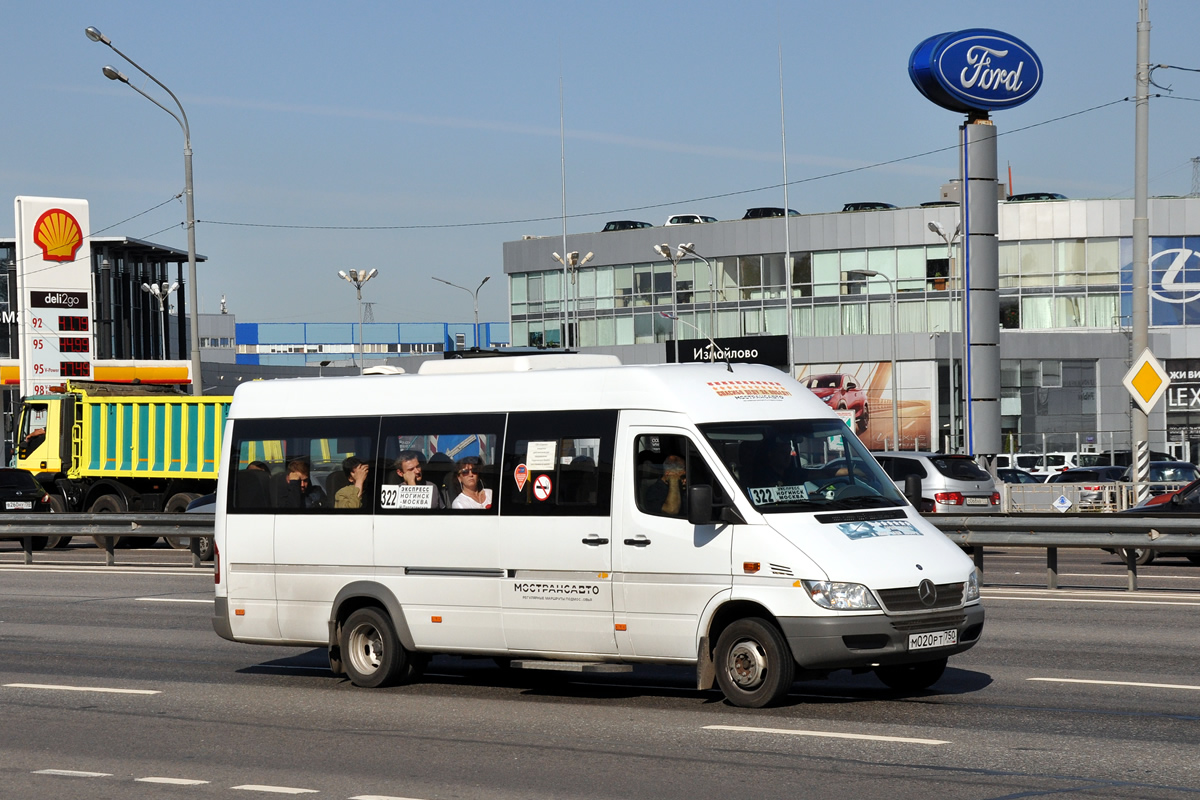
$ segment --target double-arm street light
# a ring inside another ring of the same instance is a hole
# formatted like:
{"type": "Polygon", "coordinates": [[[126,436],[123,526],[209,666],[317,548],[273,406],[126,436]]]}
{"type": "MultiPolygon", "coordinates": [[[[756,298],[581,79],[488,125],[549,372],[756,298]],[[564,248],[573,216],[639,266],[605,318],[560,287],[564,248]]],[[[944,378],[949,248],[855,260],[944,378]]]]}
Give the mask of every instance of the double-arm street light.
{"type": "Polygon", "coordinates": [[[338,276],[350,283],[356,288],[358,307],[359,329],[359,362],[360,374],[363,374],[364,364],[362,294],[362,286],[377,274],[377,268],[368,271],[352,269],[347,271],[338,271],[338,276]]]}
{"type": "Polygon", "coordinates": [[[578,251],[567,252],[565,259],[556,252],[552,252],[552,258],[563,265],[565,270],[570,276],[570,283],[566,290],[566,298],[567,304],[564,313],[564,347],[570,347],[574,337],[576,347],[578,347],[578,336],[572,337],[570,323],[570,306],[575,297],[576,271],[593,258],[593,253],[589,252],[581,258],[578,251]]]}
{"type": "Polygon", "coordinates": [[[431,276],[432,279],[436,281],[464,291],[471,295],[473,299],[474,309],[474,336],[473,347],[480,348],[479,325],[478,302],[478,294],[483,285],[487,283],[491,276],[485,276],[474,291],[462,286],[443,279],[431,276]]]}
{"type": "Polygon", "coordinates": [[[188,242],[188,303],[190,307],[189,331],[191,343],[192,394],[198,396],[203,393],[200,355],[198,315],[199,311],[196,271],[195,221],[193,194],[192,165],[192,150],[190,142],[190,130],[185,112],[178,99],[169,88],[114,46],[110,40],[94,27],[88,27],[84,32],[91,41],[105,44],[127,62],[165,91],[175,103],[179,111],[178,115],[133,84],[122,73],[110,66],[103,67],[103,73],[107,78],[124,83],[165,111],[175,119],[184,133],[185,201],[186,205],[188,242]]]}
{"type": "MultiPolygon", "coordinates": [[[[946,243],[950,277],[952,282],[956,264],[954,254],[954,246],[961,234],[962,226],[960,221],[952,234],[948,235],[939,221],[933,220],[928,223],[928,229],[939,237],[946,243]]],[[[951,388],[950,409],[949,407],[951,439],[950,452],[956,452],[956,406],[958,401],[955,396],[954,343],[953,331],[951,325],[950,336],[949,373],[951,388]]],[[[962,311],[961,319],[964,347],[962,376],[965,380],[965,367],[967,334],[966,303],[966,284],[964,275],[960,280],[962,311]]],[[[959,383],[959,396],[966,396],[959,383]]]]}
{"type": "Polygon", "coordinates": [[[150,284],[143,283],[141,287],[142,291],[150,294],[156,299],[159,312],[162,319],[162,331],[164,342],[164,357],[170,360],[170,337],[167,314],[168,308],[167,299],[171,293],[177,290],[179,286],[178,282],[172,282],[168,288],[166,283],[160,284],[156,283],[150,284]]]}
{"type": "MultiPolygon", "coordinates": [[[[677,321],[681,321],[691,325],[678,317],[676,300],[677,296],[676,292],[678,263],[685,257],[689,255],[703,261],[708,269],[710,288],[709,294],[710,316],[709,320],[710,330],[710,339],[716,335],[715,302],[715,293],[714,276],[711,263],[705,258],[695,251],[693,243],[680,243],[673,254],[668,243],[653,246],[654,251],[672,264],[672,313],[667,318],[677,321]]],[[[676,362],[678,363],[678,338],[676,334],[675,339],[676,362]]],[[[693,324],[691,327],[699,331],[693,324]]]]}
{"type": "Polygon", "coordinates": [[[898,411],[898,386],[899,378],[897,370],[897,341],[896,337],[897,325],[896,287],[894,281],[889,277],[875,270],[860,269],[847,271],[847,275],[882,278],[888,282],[891,295],[890,301],[891,333],[891,378],[892,422],[893,449],[900,451],[898,411]]]}

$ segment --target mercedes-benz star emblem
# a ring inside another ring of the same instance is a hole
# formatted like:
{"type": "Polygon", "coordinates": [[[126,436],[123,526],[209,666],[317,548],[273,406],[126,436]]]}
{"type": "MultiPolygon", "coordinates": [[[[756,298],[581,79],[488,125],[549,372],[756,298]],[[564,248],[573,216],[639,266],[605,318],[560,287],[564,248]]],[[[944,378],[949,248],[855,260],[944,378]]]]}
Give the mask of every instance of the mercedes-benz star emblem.
{"type": "Polygon", "coordinates": [[[934,583],[930,579],[925,579],[920,582],[917,588],[918,597],[925,607],[931,607],[936,603],[937,597],[937,589],[934,583]]]}

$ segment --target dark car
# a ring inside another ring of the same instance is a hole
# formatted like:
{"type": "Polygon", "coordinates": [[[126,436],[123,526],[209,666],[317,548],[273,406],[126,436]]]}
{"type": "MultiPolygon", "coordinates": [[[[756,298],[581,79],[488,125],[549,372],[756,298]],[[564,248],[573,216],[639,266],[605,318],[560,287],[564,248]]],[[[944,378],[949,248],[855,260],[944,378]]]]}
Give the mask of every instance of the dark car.
{"type": "Polygon", "coordinates": [[[810,376],[804,380],[804,385],[831,408],[838,410],[848,410],[854,412],[856,432],[862,434],[867,428],[871,416],[866,394],[858,385],[854,377],[846,374],[832,373],[810,376]]]}
{"type": "MultiPolygon", "coordinates": [[[[216,495],[214,493],[201,496],[189,502],[184,513],[205,513],[210,514],[215,513],[216,505],[216,495]]],[[[213,539],[209,536],[200,536],[199,541],[199,556],[202,561],[212,561],[214,556],[213,539]]],[[[171,546],[183,549],[190,549],[190,537],[173,537],[167,541],[171,546]]]]}
{"type": "Polygon", "coordinates": [[[1054,484],[1068,483],[1073,484],[1084,484],[1078,491],[1078,503],[1081,508],[1115,507],[1116,495],[1115,487],[1104,485],[1120,482],[1127,468],[1116,466],[1082,467],[1069,468],[1048,477],[1045,483],[1054,484]]]}
{"type": "Polygon", "coordinates": [[[620,220],[618,221],[611,221],[607,223],[602,230],[602,232],[629,230],[654,227],[650,223],[640,221],[620,220]]]}
{"type": "MultiPolygon", "coordinates": [[[[758,208],[749,208],[742,219],[753,219],[779,217],[785,216],[785,209],[776,207],[762,207],[758,208]]],[[[798,212],[788,209],[786,213],[787,216],[799,216],[798,212]]]]}
{"type": "Polygon", "coordinates": [[[1015,468],[1001,468],[996,470],[996,473],[1002,482],[1008,483],[1025,484],[1038,484],[1042,482],[1039,477],[1025,470],[1013,467],[1015,468]]]}
{"type": "MultiPolygon", "coordinates": [[[[0,468],[0,511],[11,514],[49,513],[53,511],[49,494],[30,472],[22,469],[8,468],[0,468]]],[[[53,537],[56,546],[61,545],[63,537],[34,536],[32,540],[32,549],[37,550],[45,549],[53,537]]]]}
{"type": "MultiPolygon", "coordinates": [[[[1175,491],[1150,497],[1145,503],[1126,510],[1124,513],[1139,514],[1184,514],[1200,516],[1200,478],[1175,491]]],[[[1143,548],[1135,548],[1134,553],[1135,562],[1140,565],[1151,563],[1158,556],[1183,555],[1194,564],[1200,565],[1200,552],[1192,551],[1177,553],[1172,551],[1143,548]]],[[[1124,557],[1126,553],[1122,550],[1117,552],[1124,557]]]]}
{"type": "Polygon", "coordinates": [[[853,202],[844,204],[842,211],[845,212],[862,211],[896,209],[896,206],[888,203],[878,202],[853,202]]]}
{"type": "Polygon", "coordinates": [[[1033,192],[1029,193],[1015,194],[1007,197],[1007,202],[1049,201],[1054,200],[1064,200],[1069,198],[1061,194],[1050,192],[1033,192]]]}
{"type": "MultiPolygon", "coordinates": [[[[1200,478],[1200,469],[1188,462],[1180,461],[1151,461],[1149,465],[1148,480],[1151,495],[1160,495],[1172,492],[1179,487],[1169,484],[1179,484],[1188,483],[1200,478]]],[[[1122,480],[1132,482],[1131,467],[1127,467],[1123,473],[1122,480]]]]}

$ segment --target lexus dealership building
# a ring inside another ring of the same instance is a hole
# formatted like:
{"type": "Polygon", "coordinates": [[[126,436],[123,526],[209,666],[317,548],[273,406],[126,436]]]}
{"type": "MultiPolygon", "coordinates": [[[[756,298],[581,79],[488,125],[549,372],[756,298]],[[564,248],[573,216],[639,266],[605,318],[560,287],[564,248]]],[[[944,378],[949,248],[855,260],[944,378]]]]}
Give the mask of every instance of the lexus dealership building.
{"type": "MultiPolygon", "coordinates": [[[[843,414],[857,417],[862,438],[875,449],[893,446],[892,398],[898,405],[900,445],[906,449],[961,449],[960,365],[962,356],[961,272],[954,233],[961,217],[959,206],[945,204],[920,207],[816,214],[569,235],[566,250],[594,254],[584,265],[568,272],[553,254],[564,246],[562,237],[528,237],[504,244],[504,268],[509,285],[512,345],[571,346],[615,353],[629,364],[674,361],[686,361],[705,357],[710,336],[745,360],[771,362],[801,379],[833,376],[865,396],[866,406],[856,411],[851,397],[843,414]],[[675,265],[655,249],[665,243],[676,258],[681,242],[692,246],[675,265]],[[787,356],[788,312],[791,316],[791,361],[787,356]]],[[[1002,436],[1005,450],[1129,449],[1130,395],[1121,382],[1130,365],[1131,283],[1133,200],[999,202],[999,326],[1002,436]]],[[[1200,345],[1190,328],[1200,323],[1200,197],[1150,200],[1150,348],[1172,376],[1171,388],[1150,417],[1151,447],[1194,459],[1200,455],[1200,345]]],[[[839,395],[826,401],[840,408],[839,395]]]]}

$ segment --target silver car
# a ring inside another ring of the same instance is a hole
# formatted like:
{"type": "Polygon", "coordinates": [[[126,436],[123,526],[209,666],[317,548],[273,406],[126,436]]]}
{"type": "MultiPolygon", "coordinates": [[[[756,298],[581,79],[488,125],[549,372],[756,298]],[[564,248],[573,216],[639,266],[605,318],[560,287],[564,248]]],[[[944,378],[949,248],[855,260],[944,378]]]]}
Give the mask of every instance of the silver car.
{"type": "Polygon", "coordinates": [[[914,475],[921,479],[921,503],[919,509],[922,513],[964,514],[993,513],[1000,511],[1000,495],[991,476],[976,464],[970,456],[908,451],[874,453],[875,457],[895,484],[903,491],[907,477],[914,475]]]}

